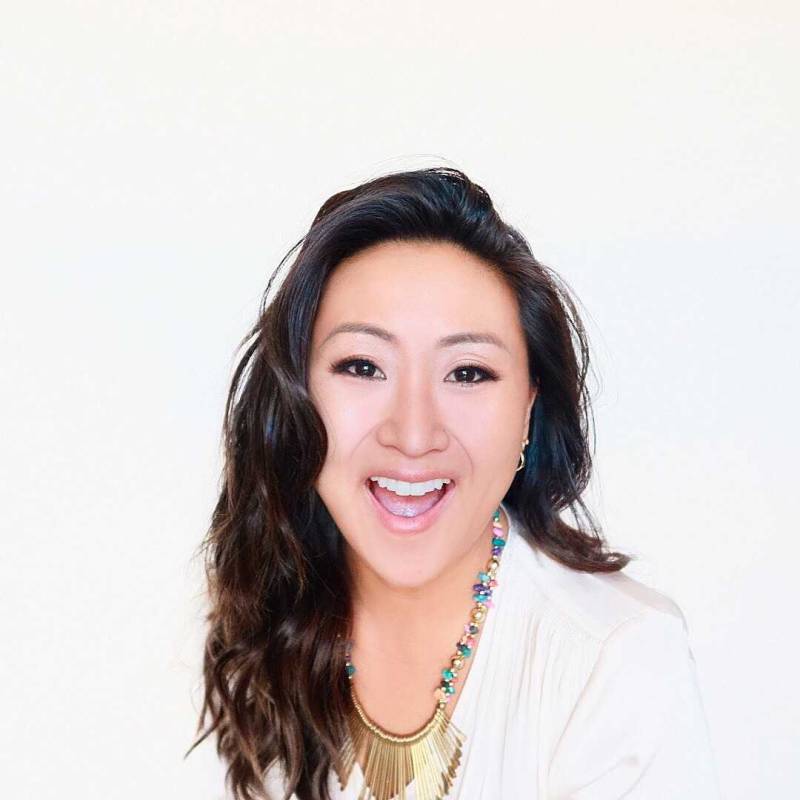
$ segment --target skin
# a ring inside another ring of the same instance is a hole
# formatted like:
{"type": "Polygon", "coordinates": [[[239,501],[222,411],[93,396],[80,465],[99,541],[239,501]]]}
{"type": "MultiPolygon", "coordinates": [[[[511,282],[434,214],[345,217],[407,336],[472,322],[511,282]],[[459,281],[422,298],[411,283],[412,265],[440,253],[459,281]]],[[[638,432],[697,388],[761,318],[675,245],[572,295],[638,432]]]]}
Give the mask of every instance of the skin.
{"type": "MultiPolygon", "coordinates": [[[[309,369],[309,391],[328,432],[329,448],[316,488],[345,539],[347,557],[354,576],[353,663],[357,665],[356,688],[362,705],[375,722],[398,733],[415,731],[433,713],[432,684],[447,664],[474,604],[469,589],[490,556],[491,518],[513,480],[537,391],[529,379],[527,355],[515,294],[488,264],[451,243],[383,242],[341,262],[329,278],[313,328],[309,369]],[[428,530],[409,538],[390,533],[381,525],[367,493],[364,479],[392,468],[433,469],[438,476],[454,478],[456,485],[448,507],[428,530]],[[438,338],[467,331],[493,333],[505,347],[483,342],[466,342],[443,348],[436,347],[438,338]],[[397,337],[395,343],[365,332],[332,333],[339,324],[356,322],[379,326],[397,337]],[[338,373],[332,366],[345,362],[338,373]],[[462,369],[471,363],[481,369],[462,369]]],[[[451,716],[469,670],[462,670],[447,712],[451,716]]]]}

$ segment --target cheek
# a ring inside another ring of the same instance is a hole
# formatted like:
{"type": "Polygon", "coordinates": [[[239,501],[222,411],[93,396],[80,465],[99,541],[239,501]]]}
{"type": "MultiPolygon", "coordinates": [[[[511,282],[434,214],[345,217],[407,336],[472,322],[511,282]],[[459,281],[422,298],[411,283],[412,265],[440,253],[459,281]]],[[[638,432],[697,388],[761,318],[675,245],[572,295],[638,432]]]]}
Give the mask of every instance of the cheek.
{"type": "Polygon", "coordinates": [[[510,455],[519,450],[522,444],[518,434],[520,426],[516,421],[522,419],[517,403],[505,402],[498,398],[494,398],[490,404],[462,404],[457,415],[457,432],[460,440],[470,455],[476,468],[481,469],[485,465],[488,470],[508,462],[510,455]]]}
{"type": "Polygon", "coordinates": [[[374,428],[378,405],[374,398],[370,398],[367,392],[358,393],[342,387],[340,382],[333,378],[319,381],[315,384],[312,398],[326,430],[328,441],[328,445],[323,475],[327,477],[334,472],[338,474],[342,470],[352,469],[357,450],[369,436],[370,430],[374,428]]]}

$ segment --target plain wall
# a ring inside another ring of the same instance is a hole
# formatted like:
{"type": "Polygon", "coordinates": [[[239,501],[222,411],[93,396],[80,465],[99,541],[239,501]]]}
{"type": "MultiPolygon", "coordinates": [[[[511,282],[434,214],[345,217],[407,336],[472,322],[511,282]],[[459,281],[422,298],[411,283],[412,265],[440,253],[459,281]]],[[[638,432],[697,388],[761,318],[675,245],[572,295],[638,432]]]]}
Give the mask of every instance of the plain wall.
{"type": "Polygon", "coordinates": [[[157,2],[4,3],[0,11],[2,263],[0,468],[2,617],[0,795],[18,798],[222,798],[224,771],[208,741],[184,761],[199,711],[203,615],[201,563],[193,555],[208,526],[220,469],[219,431],[236,345],[253,320],[269,275],[330,193],[386,171],[445,163],[461,168],[489,190],[502,214],[528,236],[536,256],[560,273],[580,298],[595,361],[596,470],[588,496],[611,544],[640,556],[628,571],[673,596],[686,614],[725,798],[800,796],[797,612],[798,350],[798,9],[791,2],[624,2],[390,3],[157,2]]]}

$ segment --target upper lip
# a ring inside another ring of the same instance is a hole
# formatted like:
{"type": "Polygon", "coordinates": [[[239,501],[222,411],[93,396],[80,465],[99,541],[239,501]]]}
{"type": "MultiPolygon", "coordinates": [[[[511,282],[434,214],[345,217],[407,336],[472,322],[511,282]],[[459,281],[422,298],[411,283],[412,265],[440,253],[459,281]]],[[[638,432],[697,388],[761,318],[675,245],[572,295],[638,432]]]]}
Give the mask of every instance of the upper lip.
{"type": "Polygon", "coordinates": [[[399,470],[388,469],[388,470],[381,469],[368,473],[367,481],[373,476],[377,476],[389,478],[399,481],[414,483],[427,481],[439,478],[448,478],[451,482],[455,482],[455,479],[445,471],[426,470],[424,471],[399,470]]]}

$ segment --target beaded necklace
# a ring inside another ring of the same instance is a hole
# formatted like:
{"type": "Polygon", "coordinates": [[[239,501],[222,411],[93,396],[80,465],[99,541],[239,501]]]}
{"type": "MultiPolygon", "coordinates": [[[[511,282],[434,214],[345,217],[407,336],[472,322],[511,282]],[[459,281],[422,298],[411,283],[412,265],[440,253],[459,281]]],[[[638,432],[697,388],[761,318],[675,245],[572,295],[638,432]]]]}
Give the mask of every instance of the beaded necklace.
{"type": "Polygon", "coordinates": [[[357,756],[365,752],[364,782],[357,800],[392,800],[399,792],[401,800],[405,800],[407,784],[415,780],[416,800],[443,800],[452,786],[460,763],[465,736],[443,712],[453,693],[459,672],[475,649],[475,639],[492,603],[492,590],[498,585],[495,578],[506,541],[505,534],[500,524],[500,507],[493,514],[491,555],[484,570],[477,573],[478,582],[472,586],[474,606],[448,667],[442,670],[442,680],[435,690],[436,706],[431,719],[415,733],[401,736],[390,733],[370,720],[356,697],[352,679],[357,670],[351,661],[352,640],[347,640],[345,670],[348,678],[353,706],[348,717],[349,734],[335,768],[342,791],[346,787],[357,756]]]}

